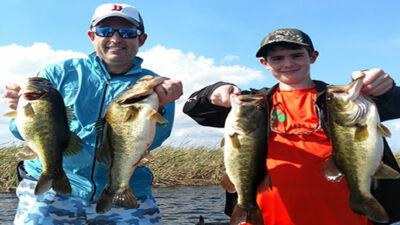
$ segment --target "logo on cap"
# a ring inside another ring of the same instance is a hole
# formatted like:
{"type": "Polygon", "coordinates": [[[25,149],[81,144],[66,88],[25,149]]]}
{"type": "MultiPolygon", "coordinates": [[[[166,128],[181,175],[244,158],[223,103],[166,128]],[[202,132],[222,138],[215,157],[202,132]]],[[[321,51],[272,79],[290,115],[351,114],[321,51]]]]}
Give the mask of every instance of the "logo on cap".
{"type": "Polygon", "coordinates": [[[121,11],[122,10],[122,6],[120,5],[114,5],[114,9],[113,7],[112,11],[121,11]]]}

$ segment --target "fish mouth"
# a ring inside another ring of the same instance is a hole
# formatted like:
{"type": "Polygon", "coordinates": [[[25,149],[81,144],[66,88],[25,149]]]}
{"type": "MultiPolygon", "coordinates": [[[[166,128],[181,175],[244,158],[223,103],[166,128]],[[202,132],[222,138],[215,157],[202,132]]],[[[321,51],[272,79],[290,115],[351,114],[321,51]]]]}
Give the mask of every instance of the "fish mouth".
{"type": "Polygon", "coordinates": [[[145,99],[150,96],[150,94],[148,95],[136,96],[134,97],[123,99],[117,102],[120,104],[133,104],[141,101],[145,99]]]}
{"type": "Polygon", "coordinates": [[[44,96],[46,94],[44,93],[28,92],[23,93],[22,95],[24,98],[25,99],[30,101],[37,100],[44,96]]]}

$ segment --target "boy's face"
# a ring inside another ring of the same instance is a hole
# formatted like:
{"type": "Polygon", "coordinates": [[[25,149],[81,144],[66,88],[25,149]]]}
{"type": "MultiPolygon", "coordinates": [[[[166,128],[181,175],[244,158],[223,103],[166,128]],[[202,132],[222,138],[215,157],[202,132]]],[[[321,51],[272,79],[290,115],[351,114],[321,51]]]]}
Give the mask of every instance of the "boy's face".
{"type": "Polygon", "coordinates": [[[309,88],[313,84],[310,75],[310,65],[313,64],[318,56],[318,51],[311,52],[311,56],[305,47],[302,47],[298,49],[286,49],[278,47],[274,49],[269,51],[266,59],[262,57],[260,61],[266,69],[270,71],[273,76],[279,81],[280,87],[285,89],[289,89],[309,88]]]}

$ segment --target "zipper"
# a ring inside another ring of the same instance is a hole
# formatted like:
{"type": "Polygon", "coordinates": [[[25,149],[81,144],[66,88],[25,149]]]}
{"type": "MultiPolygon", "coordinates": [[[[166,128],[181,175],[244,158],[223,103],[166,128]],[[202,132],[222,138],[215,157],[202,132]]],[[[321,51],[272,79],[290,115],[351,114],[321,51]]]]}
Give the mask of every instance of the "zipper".
{"type": "MultiPolygon", "coordinates": [[[[93,190],[90,199],[90,201],[93,201],[97,188],[96,184],[94,180],[94,171],[96,164],[96,151],[97,151],[100,140],[99,135],[96,135],[96,139],[94,148],[94,152],[91,171],[90,178],[90,180],[93,186],[93,190]]],[[[108,84],[109,86],[109,81],[106,75],[106,73],[103,67],[101,61],[100,63],[98,56],[96,60],[97,60],[100,66],[101,70],[106,82],[106,84],[104,88],[104,90],[101,102],[98,116],[98,120],[100,120],[102,118],[104,102],[105,102],[105,97],[107,92],[108,84]]]]}

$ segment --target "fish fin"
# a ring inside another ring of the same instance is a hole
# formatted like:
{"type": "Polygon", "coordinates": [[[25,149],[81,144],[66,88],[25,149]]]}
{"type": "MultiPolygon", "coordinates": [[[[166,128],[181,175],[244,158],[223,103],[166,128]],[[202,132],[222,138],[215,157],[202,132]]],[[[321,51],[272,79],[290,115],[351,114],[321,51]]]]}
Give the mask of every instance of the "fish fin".
{"type": "Polygon", "coordinates": [[[229,135],[229,137],[233,147],[236,148],[240,148],[241,145],[238,137],[239,135],[239,134],[235,132],[235,133],[229,135]]]}
{"type": "Polygon", "coordinates": [[[131,105],[128,110],[126,114],[125,113],[124,121],[127,121],[136,119],[139,114],[140,109],[137,107],[133,105],[131,105]]]}
{"type": "Polygon", "coordinates": [[[106,122],[104,118],[100,118],[102,119],[98,119],[95,123],[94,125],[96,132],[96,136],[100,139],[98,140],[102,140],[103,136],[104,129],[106,122]]]}
{"type": "Polygon", "coordinates": [[[230,224],[234,224],[235,225],[239,224],[244,225],[242,224],[257,225],[264,225],[262,214],[258,206],[256,204],[254,208],[247,210],[243,209],[237,204],[234,209],[231,217],[230,224]]]}
{"type": "Polygon", "coordinates": [[[168,123],[168,120],[167,120],[159,113],[154,109],[152,109],[149,114],[149,118],[152,120],[156,121],[157,123],[161,125],[164,124],[168,123]]]}
{"type": "Polygon", "coordinates": [[[330,156],[327,161],[323,164],[322,169],[322,173],[327,180],[331,182],[340,182],[344,175],[339,171],[335,164],[333,156],[330,156]]]}
{"type": "Polygon", "coordinates": [[[389,222],[389,217],[386,211],[380,203],[371,195],[361,199],[357,196],[350,194],[349,203],[350,208],[356,213],[362,215],[363,215],[376,222],[381,223],[385,223],[389,222]]]}
{"type": "Polygon", "coordinates": [[[272,186],[271,179],[269,173],[267,173],[265,177],[262,181],[258,186],[257,191],[259,193],[263,193],[267,191],[272,190],[272,186]]]}
{"type": "Polygon", "coordinates": [[[354,140],[355,142],[359,142],[364,141],[369,137],[368,127],[367,125],[361,126],[363,125],[360,125],[356,127],[354,140]]]}
{"type": "Polygon", "coordinates": [[[155,157],[148,151],[145,151],[142,155],[140,160],[135,164],[133,166],[135,167],[148,165],[148,164],[153,162],[155,161],[155,157]]]}
{"type": "Polygon", "coordinates": [[[29,103],[26,105],[25,105],[23,109],[25,110],[23,111],[25,116],[28,117],[33,117],[35,114],[34,110],[31,104],[29,103]]]}
{"type": "Polygon", "coordinates": [[[53,179],[52,186],[53,190],[59,193],[68,194],[72,193],[71,192],[71,188],[70,183],[68,178],[63,171],[62,175],[58,176],[54,178],[53,179]]]}
{"type": "Polygon", "coordinates": [[[391,137],[391,133],[389,129],[385,126],[382,124],[378,124],[377,127],[378,131],[384,136],[387,137],[391,137]]]}
{"type": "Polygon", "coordinates": [[[10,111],[12,112],[8,112],[4,114],[4,116],[9,117],[16,118],[17,114],[17,111],[10,111]]]}
{"type": "Polygon", "coordinates": [[[108,211],[112,208],[113,200],[115,193],[112,189],[111,185],[109,184],[107,184],[103,190],[100,196],[96,206],[96,212],[99,213],[104,213],[108,211]]]}
{"type": "Polygon", "coordinates": [[[231,181],[227,173],[225,171],[222,173],[221,180],[220,184],[222,188],[223,188],[230,193],[235,193],[236,191],[236,189],[234,185],[231,181]]]}
{"type": "Polygon", "coordinates": [[[16,157],[23,160],[32,160],[36,159],[38,155],[37,154],[37,153],[32,150],[32,149],[27,146],[24,146],[20,151],[15,154],[16,157]]]}
{"type": "Polygon", "coordinates": [[[83,148],[81,144],[83,144],[83,142],[79,136],[72,132],[70,132],[70,136],[69,141],[67,148],[63,151],[63,156],[66,157],[70,157],[75,155],[81,152],[83,148]]]}
{"type": "Polygon", "coordinates": [[[66,106],[65,108],[68,124],[69,128],[70,127],[72,120],[73,122],[74,116],[74,110],[72,106],[66,106]]]}
{"type": "Polygon", "coordinates": [[[36,195],[40,195],[44,193],[49,190],[52,186],[53,184],[53,180],[50,176],[43,172],[42,172],[41,176],[40,176],[34,191],[35,196],[36,195]]]}
{"type": "Polygon", "coordinates": [[[221,140],[220,145],[221,148],[225,146],[225,138],[224,136],[221,140]]]}
{"type": "Polygon", "coordinates": [[[377,170],[373,176],[371,177],[378,179],[396,179],[400,178],[400,173],[394,169],[387,165],[382,162],[381,162],[377,170]]]}
{"type": "Polygon", "coordinates": [[[108,141],[106,141],[102,143],[96,151],[95,153],[95,157],[99,162],[103,164],[108,165],[111,160],[111,156],[110,154],[108,141]]]}
{"type": "Polygon", "coordinates": [[[116,193],[113,198],[113,202],[115,205],[123,207],[127,209],[134,209],[138,206],[136,198],[133,193],[132,189],[128,186],[124,189],[116,193]]]}

